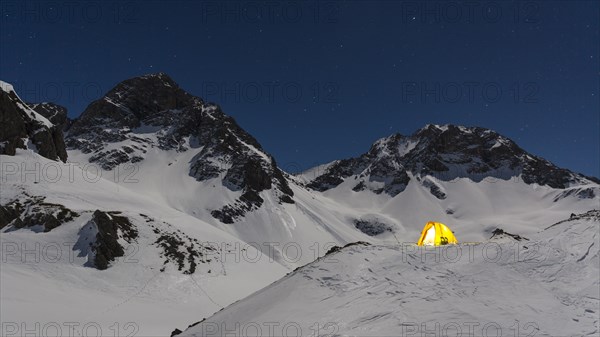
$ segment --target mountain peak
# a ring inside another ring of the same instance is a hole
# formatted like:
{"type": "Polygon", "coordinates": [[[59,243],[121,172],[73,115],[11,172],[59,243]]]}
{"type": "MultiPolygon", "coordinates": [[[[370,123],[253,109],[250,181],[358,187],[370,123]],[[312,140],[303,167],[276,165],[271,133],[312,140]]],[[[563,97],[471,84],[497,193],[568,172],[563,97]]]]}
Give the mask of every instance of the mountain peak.
{"type": "Polygon", "coordinates": [[[195,153],[189,163],[189,175],[201,183],[216,179],[221,180],[220,184],[231,193],[241,194],[235,200],[211,211],[213,217],[225,223],[232,223],[248,212],[259,208],[264,201],[258,194],[270,189],[280,202],[293,203],[293,193],[274,159],[263,150],[258,141],[240,127],[233,118],[222,112],[220,108],[184,91],[166,73],[157,73],[129,79],[118,84],[102,98],[89,105],[78,120],[73,123],[67,136],[67,147],[89,155],[88,162],[100,164],[103,169],[111,170],[121,164],[143,162],[150,152],[155,155],[164,151],[184,152],[191,151],[195,153]]]}
{"type": "Polygon", "coordinates": [[[2,81],[0,81],[0,90],[5,92],[7,93],[14,92],[14,87],[10,84],[6,82],[2,81]]]}
{"type": "Polygon", "coordinates": [[[161,84],[168,87],[178,87],[177,83],[167,74],[163,72],[156,73],[152,73],[143,75],[131,78],[120,83],[131,82],[153,82],[157,84],[161,84]]]}
{"type": "MultiPolygon", "coordinates": [[[[164,96],[171,96],[171,98],[179,98],[179,96],[185,96],[188,98],[192,98],[189,94],[180,88],[178,84],[169,76],[165,73],[159,72],[161,73],[153,73],[131,78],[118,83],[114,88],[107,93],[104,99],[108,98],[121,100],[131,95],[145,95],[160,96],[160,98],[164,98],[164,96]]],[[[138,97],[141,99],[151,97],[138,97]]],[[[140,102],[131,102],[137,104],[140,102]]]]}
{"type": "MultiPolygon", "coordinates": [[[[312,188],[321,191],[334,188],[353,175],[357,181],[353,190],[357,192],[368,188],[377,194],[384,192],[393,196],[404,190],[412,176],[419,180],[431,176],[447,181],[459,178],[467,178],[477,182],[487,178],[507,179],[520,176],[525,183],[530,184],[546,185],[554,188],[563,189],[573,185],[585,184],[596,180],[558,167],[543,159],[528,153],[511,140],[489,129],[478,127],[468,127],[449,124],[444,125],[428,124],[407,137],[397,133],[381,139],[373,144],[368,152],[358,157],[338,162],[332,165],[321,175],[307,185],[312,188]]],[[[436,192],[436,196],[443,198],[441,194],[436,192]]]]}
{"type": "Polygon", "coordinates": [[[479,131],[487,131],[495,133],[491,130],[479,127],[473,127],[451,124],[442,124],[444,125],[436,124],[426,124],[425,126],[416,131],[413,135],[438,135],[442,133],[448,132],[459,133],[465,133],[470,134],[479,131]]]}
{"type": "Polygon", "coordinates": [[[164,72],[158,72],[156,73],[150,73],[140,76],[140,78],[165,78],[171,79],[171,77],[167,74],[164,72]]]}
{"type": "Polygon", "coordinates": [[[164,73],[155,73],[132,78],[120,82],[100,99],[91,103],[81,115],[73,124],[69,130],[69,135],[77,135],[86,133],[89,129],[98,127],[118,129],[131,129],[139,127],[143,124],[166,127],[177,122],[179,116],[184,109],[201,109],[204,103],[201,99],[190,94],[180,88],[176,82],[164,73]]]}
{"type": "Polygon", "coordinates": [[[420,129],[418,130],[440,130],[445,131],[448,127],[451,124],[446,124],[442,125],[438,124],[433,124],[429,123],[420,129]]]}

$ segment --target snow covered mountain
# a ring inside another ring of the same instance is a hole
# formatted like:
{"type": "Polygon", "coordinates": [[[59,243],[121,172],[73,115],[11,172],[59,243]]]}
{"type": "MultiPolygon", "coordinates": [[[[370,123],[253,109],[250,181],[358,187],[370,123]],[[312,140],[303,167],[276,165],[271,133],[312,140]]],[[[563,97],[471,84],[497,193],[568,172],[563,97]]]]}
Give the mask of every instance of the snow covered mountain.
{"type": "Polygon", "coordinates": [[[355,158],[339,160],[313,168],[297,176],[299,182],[346,209],[356,227],[379,238],[389,238],[393,232],[397,241],[405,242],[416,240],[425,222],[434,220],[450,224],[462,241],[481,241],[488,237],[495,228],[504,228],[514,232],[528,234],[538,231],[545,223],[557,221],[573,212],[597,209],[600,205],[599,180],[559,168],[547,161],[523,150],[511,140],[489,129],[448,125],[428,125],[408,137],[397,134],[376,141],[367,153],[355,158]]]}
{"type": "MultiPolygon", "coordinates": [[[[317,242],[320,246],[363,240],[413,240],[423,223],[434,218],[461,224],[474,220],[480,222],[479,231],[470,231],[468,239],[481,240],[502,223],[487,223],[482,217],[501,212],[513,213],[519,209],[517,222],[523,222],[523,212],[556,210],[555,216],[544,220],[553,221],[569,214],[577,202],[575,210],[584,211],[594,207],[599,197],[597,179],[583,176],[558,167],[521,149],[511,140],[488,129],[429,125],[407,137],[397,134],[377,141],[365,155],[318,167],[299,177],[290,176],[278,168],[273,157],[264,151],[259,143],[218,107],[186,92],[163,72],[126,80],[119,84],[98,101],[92,103],[68,131],[66,139],[72,161],[97,164],[107,171],[135,162],[137,184],[126,184],[131,189],[163,200],[174,207],[225,230],[244,241],[259,243],[265,253],[275,253],[281,261],[281,247],[274,247],[266,242],[298,244],[306,248],[317,242]],[[521,200],[523,193],[528,194],[527,203],[544,201],[543,205],[522,209],[523,202],[502,206],[501,200],[521,200]],[[474,201],[483,201],[481,212],[462,216],[461,208],[470,213],[478,209],[469,206],[474,201]],[[473,190],[469,197],[464,194],[464,189],[473,190]],[[494,200],[500,189],[499,202],[494,200]],[[553,202],[546,202],[551,193],[553,202]],[[484,200],[475,194],[485,194],[484,200]]],[[[309,255],[302,263],[309,262],[315,256],[309,255]]],[[[540,227],[528,225],[530,231],[540,227]]]]}
{"type": "Polygon", "coordinates": [[[123,100],[113,103],[94,102],[78,120],[71,122],[62,118],[64,110],[48,103],[36,105],[21,101],[9,85],[3,85],[2,126],[24,124],[23,132],[15,134],[2,130],[4,150],[0,157],[2,185],[0,192],[1,303],[4,336],[24,327],[38,330],[55,322],[77,322],[75,334],[85,334],[86,324],[98,325],[105,335],[114,333],[114,328],[122,329],[119,335],[131,333],[148,336],[168,335],[173,325],[183,326],[200,316],[206,316],[278,279],[291,269],[316,259],[335,243],[355,241],[367,236],[333,216],[330,222],[308,190],[294,186],[293,192],[285,176],[255,140],[215,106],[206,104],[180,90],[162,73],[124,81],[106,96],[122,95],[123,100]],[[67,128],[68,162],[63,162],[46,149],[57,148],[51,136],[38,141],[39,134],[67,128]],[[181,95],[177,104],[158,99],[151,107],[139,108],[133,103],[160,96],[161,90],[175,90],[165,95],[181,95]]]}
{"type": "Polygon", "coordinates": [[[600,182],[597,178],[587,177],[558,167],[543,159],[527,153],[511,140],[489,129],[448,125],[441,126],[429,124],[409,137],[397,134],[381,139],[374,143],[369,151],[357,158],[337,161],[310,177],[308,186],[319,191],[325,191],[336,187],[351,178],[353,186],[352,190],[357,192],[367,189],[377,194],[385,193],[394,196],[405,190],[412,176],[428,187],[434,196],[443,200],[446,196],[433,182],[424,178],[428,176],[444,181],[449,181],[459,178],[467,178],[475,182],[493,178],[507,180],[519,176],[525,184],[545,185],[553,188],[562,189],[573,186],[600,182]]]}
{"type": "Polygon", "coordinates": [[[52,103],[28,103],[21,101],[10,85],[1,81],[0,102],[0,162],[2,185],[0,192],[0,239],[2,246],[1,309],[8,322],[72,322],[101,324],[106,334],[113,334],[111,322],[134,323],[138,335],[168,335],[175,326],[183,327],[222,308],[281,278],[285,273],[319,258],[333,247],[360,241],[383,247],[416,241],[424,223],[433,220],[449,224],[460,242],[481,242],[502,231],[528,237],[571,214],[600,208],[600,187],[597,180],[560,168],[519,148],[514,142],[488,129],[429,125],[408,137],[393,135],[378,141],[362,156],[322,165],[296,176],[283,172],[269,153],[218,106],[187,93],[163,72],[130,79],[119,83],[102,98],[90,104],[77,120],[67,119],[66,109],[52,103]]]}
{"type": "Polygon", "coordinates": [[[528,238],[514,238],[508,235],[500,235],[475,245],[442,246],[434,249],[412,245],[390,246],[357,244],[333,251],[319,260],[301,268],[262,290],[191,326],[178,336],[431,336],[596,336],[600,330],[598,315],[600,311],[599,247],[600,211],[581,214],[547,227],[528,238]]]}
{"type": "Polygon", "coordinates": [[[70,163],[51,161],[30,150],[17,149],[15,156],[2,156],[2,189],[0,195],[0,231],[1,260],[0,287],[3,336],[27,331],[36,336],[48,335],[42,329],[59,327],[61,336],[91,335],[94,330],[101,336],[117,335],[164,336],[170,333],[173,322],[182,327],[202,315],[208,315],[280,278],[289,270],[263,256],[253,247],[197,218],[175,209],[151,197],[130,190],[70,163]],[[24,176],[14,168],[25,167],[31,171],[24,176]],[[40,173],[34,173],[36,165],[40,166],[40,173]]]}
{"type": "MultiPolygon", "coordinates": [[[[109,175],[99,167],[72,160],[71,151],[67,163],[67,153],[57,140],[62,140],[62,130],[69,125],[65,109],[50,103],[28,104],[20,100],[10,85],[3,82],[0,94],[2,151],[1,157],[0,222],[1,269],[0,284],[2,323],[2,335],[19,334],[24,328],[36,335],[45,335],[45,328],[58,325],[65,335],[87,335],[86,327],[98,328],[100,335],[167,335],[171,325],[157,318],[167,315],[166,321],[182,325],[194,319],[201,313],[208,315],[280,278],[288,269],[263,255],[252,246],[221,230],[156,198],[127,188],[132,183],[128,171],[117,175],[109,175]]],[[[196,184],[196,179],[186,174],[196,184]]]]}
{"type": "Polygon", "coordinates": [[[150,149],[181,152],[194,151],[195,155],[189,162],[189,175],[201,182],[220,177],[223,185],[233,192],[240,192],[235,201],[210,212],[214,217],[225,223],[232,223],[247,212],[260,207],[264,201],[258,194],[268,189],[279,203],[293,203],[293,194],[274,159],[265,152],[254,138],[238,126],[232,118],[224,114],[218,106],[206,103],[201,99],[188,94],[163,72],[128,80],[119,84],[99,100],[92,103],[73,124],[69,129],[67,142],[68,148],[90,155],[88,162],[100,164],[103,169],[110,170],[123,163],[137,163],[152,155],[147,154],[150,149]]]}
{"type": "Polygon", "coordinates": [[[326,251],[327,246],[369,238],[364,234],[357,231],[343,219],[339,219],[320,207],[320,201],[315,199],[311,191],[295,184],[289,175],[278,168],[274,158],[263,150],[261,145],[218,107],[186,92],[163,72],[126,80],[120,83],[103,97],[89,106],[67,131],[66,140],[71,162],[97,165],[104,171],[106,176],[125,175],[116,183],[138,193],[148,195],[176,209],[196,217],[245,241],[260,247],[263,253],[292,268],[311,261],[326,251]],[[311,245],[319,246],[311,251],[307,251],[311,245]]]}

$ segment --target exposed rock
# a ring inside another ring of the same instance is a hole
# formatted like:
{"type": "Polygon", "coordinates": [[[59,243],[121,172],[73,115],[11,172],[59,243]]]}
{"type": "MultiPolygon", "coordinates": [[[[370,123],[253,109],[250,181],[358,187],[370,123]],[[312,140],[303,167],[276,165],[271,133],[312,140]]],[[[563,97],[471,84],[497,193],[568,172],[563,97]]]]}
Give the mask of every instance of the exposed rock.
{"type": "Polygon", "coordinates": [[[165,74],[160,73],[130,79],[120,83],[99,100],[92,102],[68,130],[67,145],[70,149],[78,149],[85,153],[100,152],[108,144],[128,140],[140,144],[140,149],[121,156],[112,155],[106,162],[102,162],[103,155],[99,153],[94,159],[104,168],[111,169],[120,164],[130,162],[132,158],[143,157],[144,149],[154,146],[167,150],[171,149],[184,150],[181,143],[184,136],[190,136],[184,130],[191,130],[195,127],[204,103],[198,98],[192,96],[178,87],[176,83],[165,74]],[[148,130],[155,130],[158,134],[158,142],[154,143],[142,136],[148,130]]]}
{"type": "Polygon", "coordinates": [[[17,148],[24,149],[30,147],[40,154],[48,159],[66,161],[67,156],[61,127],[54,125],[44,117],[33,110],[19,98],[10,85],[2,82],[2,87],[0,91],[0,154],[11,155],[15,155],[17,148]],[[26,142],[31,142],[31,146],[26,142]]]}
{"type": "MultiPolygon", "coordinates": [[[[326,252],[324,256],[327,256],[339,251],[340,251],[343,249],[348,247],[360,245],[365,246],[370,246],[370,243],[369,243],[362,241],[358,241],[356,242],[352,242],[347,244],[342,247],[339,246],[335,246],[331,248],[326,252]]],[[[297,268],[295,269],[297,270],[303,268],[302,266],[297,268]]]]}
{"type": "Polygon", "coordinates": [[[496,228],[492,233],[492,237],[491,235],[490,239],[494,238],[509,237],[517,241],[520,241],[524,240],[528,241],[530,240],[526,238],[519,235],[509,233],[499,228],[496,228]]]}
{"type": "Polygon", "coordinates": [[[25,139],[28,137],[28,129],[31,129],[34,122],[26,115],[14,101],[18,99],[14,93],[15,92],[8,93],[4,91],[0,91],[0,154],[13,155],[15,154],[17,148],[26,149],[25,139]]]}
{"type": "MultiPolygon", "coordinates": [[[[202,243],[198,240],[190,237],[178,229],[168,230],[162,229],[155,225],[155,220],[147,216],[140,214],[146,221],[158,237],[154,244],[158,247],[162,249],[161,257],[164,258],[163,266],[161,272],[165,270],[165,266],[170,263],[176,265],[177,269],[184,274],[194,274],[197,270],[199,263],[203,264],[207,264],[211,263],[213,259],[218,259],[215,253],[219,252],[220,248],[207,243],[202,243]]],[[[208,268],[207,273],[212,272],[208,268]]],[[[169,226],[166,222],[163,225],[169,226]]]]}
{"type": "Polygon", "coordinates": [[[134,242],[138,235],[137,230],[127,217],[117,215],[121,212],[104,212],[97,209],[93,214],[91,222],[95,225],[97,230],[96,239],[92,245],[92,249],[95,253],[94,262],[94,266],[98,269],[103,270],[108,268],[109,264],[117,258],[123,256],[125,253],[123,246],[117,241],[122,238],[129,243],[134,242]]]}
{"type": "Polygon", "coordinates": [[[12,201],[0,207],[0,229],[10,225],[15,229],[26,228],[35,228],[39,225],[43,232],[48,232],[55,228],[76,218],[79,214],[67,208],[63,205],[45,202],[45,197],[24,195],[27,197],[23,200],[17,199],[12,201]]]}
{"type": "Polygon", "coordinates": [[[423,179],[422,182],[423,186],[427,187],[432,195],[441,200],[442,200],[446,199],[447,195],[446,194],[440,186],[427,177],[427,178],[423,179]]]}
{"type": "Polygon", "coordinates": [[[575,196],[580,199],[592,199],[599,193],[600,189],[599,187],[585,187],[583,188],[573,188],[567,189],[556,196],[553,200],[555,202],[570,196],[575,196]]]}
{"type": "Polygon", "coordinates": [[[387,224],[381,222],[376,219],[367,220],[361,219],[355,219],[354,222],[355,227],[364,233],[370,236],[376,236],[382,234],[386,232],[393,232],[393,227],[387,224]]]}
{"type": "Polygon", "coordinates": [[[569,218],[558,222],[544,229],[546,230],[553,227],[561,224],[566,222],[578,220],[585,220],[597,222],[600,222],[600,210],[596,209],[585,212],[587,213],[575,214],[572,213],[569,218]]]}
{"type": "MultiPolygon", "coordinates": [[[[556,188],[564,189],[573,184],[600,183],[597,178],[589,177],[559,168],[544,159],[531,155],[519,147],[511,140],[491,130],[475,127],[427,125],[410,136],[397,134],[381,139],[374,143],[368,152],[358,157],[334,162],[321,174],[306,185],[312,189],[323,191],[333,188],[353,176],[358,180],[353,190],[357,192],[367,190],[377,193],[385,192],[392,196],[402,192],[410,180],[409,173],[417,178],[429,175],[441,180],[448,181],[458,178],[467,178],[477,182],[487,178],[501,179],[505,180],[520,176],[525,183],[544,185],[556,188]]],[[[423,183],[437,199],[445,199],[446,193],[432,181],[424,180],[423,183]]],[[[581,197],[594,194],[590,192],[582,192],[581,197]]]]}
{"type": "Polygon", "coordinates": [[[362,180],[352,188],[353,191],[358,192],[365,190],[366,186],[364,182],[362,180]]]}
{"type": "Polygon", "coordinates": [[[0,206],[0,229],[1,229],[7,226],[13,221],[19,217],[19,211],[15,208],[8,205],[6,207],[1,205],[0,206]]]}
{"type": "Polygon", "coordinates": [[[236,219],[244,216],[247,212],[258,209],[262,204],[264,200],[259,196],[257,192],[252,190],[249,190],[244,193],[241,196],[234,204],[230,205],[225,205],[220,209],[211,211],[211,215],[215,218],[226,224],[230,224],[234,223],[236,219]]]}
{"type": "Polygon", "coordinates": [[[61,129],[61,130],[66,131],[70,126],[73,120],[69,119],[67,115],[67,109],[64,107],[54,103],[50,102],[43,102],[41,103],[27,103],[28,106],[36,112],[49,120],[53,124],[61,129]]]}

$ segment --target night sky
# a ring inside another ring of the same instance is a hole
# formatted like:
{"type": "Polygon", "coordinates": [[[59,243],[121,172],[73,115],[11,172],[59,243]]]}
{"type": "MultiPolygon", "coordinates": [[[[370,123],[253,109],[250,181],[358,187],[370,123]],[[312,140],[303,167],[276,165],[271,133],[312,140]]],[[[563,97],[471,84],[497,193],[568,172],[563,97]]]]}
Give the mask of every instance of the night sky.
{"type": "Polygon", "coordinates": [[[599,49],[600,1],[467,2],[435,1],[264,2],[106,1],[75,2],[73,1],[0,1],[0,79],[13,84],[22,98],[29,101],[53,101],[68,107],[71,118],[79,115],[87,105],[122,80],[147,73],[166,72],[188,92],[219,104],[262,144],[284,170],[299,171],[321,163],[365,153],[375,140],[397,132],[407,135],[428,123],[489,127],[515,140],[521,147],[558,165],[589,175],[600,176],[600,56],[599,49]]]}

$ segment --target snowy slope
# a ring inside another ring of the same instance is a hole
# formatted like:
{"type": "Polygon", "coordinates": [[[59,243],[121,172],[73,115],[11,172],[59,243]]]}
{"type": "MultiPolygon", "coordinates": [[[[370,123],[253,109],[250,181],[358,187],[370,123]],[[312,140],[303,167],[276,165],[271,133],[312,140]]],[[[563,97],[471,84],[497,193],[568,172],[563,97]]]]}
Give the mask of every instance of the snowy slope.
{"type": "Polygon", "coordinates": [[[599,266],[599,240],[600,212],[595,211],[552,226],[530,236],[528,240],[517,241],[505,235],[474,245],[447,246],[440,248],[419,248],[413,245],[395,246],[350,246],[303,267],[277,282],[184,331],[181,336],[279,336],[291,335],[314,336],[422,336],[428,334],[439,336],[566,336],[597,335],[599,330],[600,295],[599,266]]]}
{"type": "Polygon", "coordinates": [[[529,185],[517,179],[506,180],[490,179],[476,183],[467,178],[458,178],[451,181],[443,181],[430,176],[424,178],[435,182],[448,196],[441,200],[432,195],[427,187],[416,179],[412,179],[403,192],[393,197],[383,194],[378,195],[368,191],[356,192],[348,191],[347,182],[342,183],[338,188],[323,192],[322,198],[328,199],[335,203],[337,209],[346,209],[348,218],[366,218],[375,217],[395,228],[395,238],[383,234],[378,237],[388,242],[395,242],[396,238],[401,242],[416,242],[425,223],[429,221],[436,221],[448,224],[457,236],[458,240],[464,242],[481,241],[489,237],[494,228],[502,228],[508,231],[526,235],[537,231],[548,223],[559,221],[574,212],[583,212],[600,206],[600,189],[597,184],[582,185],[564,189],[555,189],[547,186],[529,185]],[[555,201],[567,191],[579,191],[583,189],[592,189],[597,195],[592,198],[569,197],[555,201]]]}
{"type": "MultiPolygon", "coordinates": [[[[80,215],[46,233],[38,226],[16,229],[11,226],[5,227],[0,234],[2,252],[0,288],[2,320],[35,329],[36,322],[41,323],[40,329],[59,321],[65,336],[68,328],[62,322],[75,322],[79,324],[77,333],[87,335],[81,330],[87,324],[97,324],[103,331],[103,336],[114,335],[115,321],[121,330],[120,336],[128,335],[134,331],[137,336],[157,336],[170,334],[172,325],[183,325],[201,315],[210,314],[282,277],[287,270],[236,238],[194,217],[173,208],[152,197],[133,192],[110,181],[110,177],[97,178],[92,170],[86,173],[74,165],[50,161],[29,150],[17,150],[17,156],[0,156],[4,168],[13,165],[35,168],[36,163],[48,168],[47,175],[41,168],[39,176],[3,172],[0,204],[5,205],[16,199],[31,200],[38,196],[45,196],[44,203],[61,205],[80,215]],[[125,255],[112,263],[107,270],[99,270],[91,267],[88,243],[93,237],[89,222],[95,210],[116,211],[129,218],[139,233],[137,239],[129,243],[119,240],[125,246],[125,255]],[[165,265],[165,252],[156,242],[161,236],[169,234],[180,237],[186,249],[195,238],[195,246],[204,256],[192,274],[186,274],[190,267],[185,254],[184,270],[178,270],[177,263],[171,259],[165,265]],[[54,168],[58,168],[62,174],[59,179],[55,179],[54,168]]],[[[8,334],[12,326],[3,325],[3,335],[8,334]]]]}
{"type": "MultiPolygon", "coordinates": [[[[273,257],[282,264],[292,268],[308,263],[324,253],[332,246],[360,240],[371,240],[368,236],[356,230],[348,219],[346,208],[326,200],[320,194],[292,183],[290,185],[294,193],[294,204],[280,203],[269,189],[259,194],[265,202],[261,207],[248,213],[233,224],[225,224],[212,216],[210,211],[235,202],[242,192],[232,191],[222,185],[222,176],[199,182],[189,175],[189,163],[202,149],[192,149],[182,152],[172,150],[166,151],[154,148],[147,151],[144,160],[132,165],[121,165],[115,170],[102,170],[102,175],[114,180],[115,173],[119,175],[121,179],[116,179],[119,186],[140,195],[151,197],[155,201],[195,217],[246,242],[254,244],[262,249],[263,253],[273,257]],[[322,206],[328,203],[334,208],[328,209],[322,206]]],[[[69,154],[70,162],[88,164],[89,155],[73,149],[69,154]]],[[[143,137],[153,137],[147,134],[143,137]]]]}
{"type": "Polygon", "coordinates": [[[600,207],[600,185],[597,178],[588,177],[560,168],[545,160],[528,153],[511,140],[488,129],[448,125],[428,125],[409,136],[395,134],[376,141],[366,153],[358,157],[335,161],[304,172],[296,177],[298,183],[308,187],[335,205],[327,208],[342,210],[347,216],[347,223],[357,219],[362,221],[382,223],[393,230],[395,237],[387,230],[376,238],[387,241],[414,242],[427,221],[436,221],[448,224],[455,232],[459,241],[480,241],[488,237],[493,230],[499,227],[516,233],[529,234],[540,229],[547,223],[555,222],[574,213],[600,207]]]}
{"type": "MultiPolygon", "coordinates": [[[[166,74],[153,74],[121,82],[103,98],[91,104],[81,118],[71,123],[52,113],[54,106],[23,105],[18,109],[42,125],[44,117],[28,107],[45,108],[41,110],[56,120],[53,130],[61,134],[67,126],[68,163],[45,159],[34,146],[17,148],[14,156],[0,155],[2,189],[0,190],[0,240],[2,241],[1,314],[6,322],[23,322],[28,326],[40,322],[79,322],[81,329],[86,323],[99,323],[104,335],[114,335],[114,328],[120,328],[119,336],[135,331],[138,336],[168,335],[175,326],[184,327],[281,278],[286,272],[315,260],[335,246],[363,240],[375,245],[359,253],[344,269],[362,268],[375,250],[383,252],[378,262],[388,269],[399,250],[391,245],[415,242],[426,221],[441,221],[449,225],[460,242],[485,242],[496,228],[523,236],[537,235],[536,232],[570,215],[600,207],[600,192],[597,180],[556,168],[540,158],[530,156],[493,131],[450,126],[427,126],[414,137],[388,136],[372,146],[372,151],[358,159],[338,160],[292,177],[279,169],[273,157],[257,141],[216,106],[182,91],[166,74]],[[439,156],[440,139],[452,135],[464,143],[482,138],[480,148],[461,153],[442,141],[441,145],[455,152],[439,156]],[[116,253],[115,242],[124,247],[124,256],[109,260],[105,270],[99,257],[116,253]],[[448,164],[452,178],[432,169],[448,164]],[[494,153],[493,161],[479,153],[494,153]],[[127,218],[132,227],[118,223],[127,218]]],[[[1,86],[19,99],[7,83],[1,86]]],[[[310,307],[304,308],[310,315],[320,315],[310,307]]],[[[487,278],[477,280],[487,284],[487,278]]]]}

